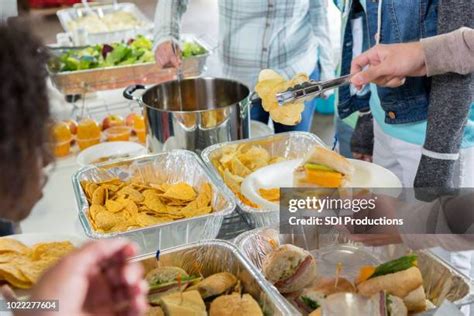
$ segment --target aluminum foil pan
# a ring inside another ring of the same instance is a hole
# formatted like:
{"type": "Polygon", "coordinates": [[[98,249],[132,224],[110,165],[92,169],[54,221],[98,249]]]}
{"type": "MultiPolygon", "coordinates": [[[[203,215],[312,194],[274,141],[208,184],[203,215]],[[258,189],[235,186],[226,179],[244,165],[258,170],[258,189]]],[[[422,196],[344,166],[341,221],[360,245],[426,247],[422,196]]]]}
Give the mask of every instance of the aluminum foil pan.
{"type": "MultiPolygon", "coordinates": [[[[48,65],[48,72],[54,86],[65,95],[82,94],[98,91],[122,88],[134,84],[150,85],[171,80],[175,77],[177,71],[173,68],[162,68],[158,63],[145,63],[83,70],[59,72],[54,69],[54,62],[48,65]]],[[[205,71],[207,59],[213,49],[208,43],[192,34],[183,34],[180,40],[194,42],[205,48],[207,53],[197,56],[193,56],[183,59],[182,65],[183,77],[194,77],[199,76],[205,71]]],[[[53,47],[52,54],[58,57],[62,52],[72,48],[64,48],[58,49],[53,47]]]]}
{"type": "Polygon", "coordinates": [[[225,184],[221,176],[212,163],[212,160],[219,156],[223,147],[235,144],[252,144],[259,145],[268,150],[271,156],[280,156],[286,159],[295,159],[304,157],[315,145],[326,146],[316,135],[305,132],[288,132],[264,137],[240,140],[213,145],[205,149],[201,154],[203,160],[211,172],[219,181],[226,190],[234,199],[237,205],[237,211],[241,213],[249,224],[254,227],[263,227],[278,223],[279,219],[279,212],[275,212],[264,208],[253,208],[243,204],[240,200],[225,184]]]}
{"type": "Polygon", "coordinates": [[[265,315],[292,315],[296,312],[292,307],[287,305],[284,300],[279,294],[262,276],[248,260],[239,251],[234,245],[225,241],[211,240],[209,241],[195,243],[166,250],[160,253],[160,259],[158,263],[155,257],[155,252],[134,258],[134,260],[142,263],[146,272],[154,268],[159,264],[163,266],[175,266],[180,267],[191,274],[201,274],[205,277],[220,272],[230,272],[237,276],[243,287],[244,292],[251,294],[259,303],[265,315]]]}
{"type": "Polygon", "coordinates": [[[235,205],[233,201],[214,179],[209,176],[205,167],[196,154],[185,150],[177,150],[153,155],[138,157],[100,165],[99,167],[93,166],[84,167],[74,174],[72,179],[80,221],[87,236],[94,239],[103,238],[124,237],[136,242],[139,246],[142,253],[146,253],[179,245],[197,241],[216,238],[224,217],[234,211],[235,205]],[[80,184],[80,180],[98,181],[118,177],[125,180],[132,175],[139,175],[145,182],[178,182],[183,181],[197,187],[203,182],[209,182],[212,186],[214,194],[212,203],[215,212],[205,215],[118,233],[99,233],[93,230],[92,226],[87,216],[89,205],[84,192],[80,184]]]}
{"type": "MultiPolygon", "coordinates": [[[[120,11],[127,12],[136,18],[141,24],[140,26],[122,30],[94,33],[89,33],[87,36],[87,40],[89,44],[101,44],[121,41],[130,39],[140,34],[144,35],[153,32],[153,24],[138,8],[134,3],[119,3],[116,5],[94,5],[90,7],[93,12],[98,15],[107,14],[120,11]]],[[[70,28],[70,23],[80,17],[88,14],[88,10],[81,5],[70,8],[56,11],[58,18],[65,32],[74,33],[74,30],[70,28]]]]}
{"type": "MultiPolygon", "coordinates": [[[[260,270],[265,257],[271,250],[270,239],[281,244],[290,243],[308,250],[317,258],[319,271],[326,275],[334,275],[336,263],[342,261],[344,267],[342,275],[352,281],[354,276],[353,269],[368,263],[375,264],[397,258],[407,253],[408,249],[402,245],[392,245],[377,247],[366,247],[360,244],[348,243],[344,237],[337,234],[321,234],[313,227],[308,227],[303,235],[300,231],[296,234],[279,234],[277,225],[267,228],[260,228],[241,234],[234,241],[237,246],[248,259],[260,270]]],[[[459,306],[469,303],[474,303],[474,284],[469,278],[459,273],[431,252],[427,250],[419,250],[414,252],[418,255],[418,265],[423,277],[427,299],[436,306],[440,306],[443,301],[447,299],[459,306]]]]}

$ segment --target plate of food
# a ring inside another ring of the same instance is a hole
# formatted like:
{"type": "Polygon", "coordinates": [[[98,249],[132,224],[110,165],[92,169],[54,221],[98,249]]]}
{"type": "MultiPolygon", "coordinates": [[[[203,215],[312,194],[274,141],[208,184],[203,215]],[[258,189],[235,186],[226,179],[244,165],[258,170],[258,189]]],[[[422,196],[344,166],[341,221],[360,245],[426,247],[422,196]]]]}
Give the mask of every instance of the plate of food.
{"type": "Polygon", "coordinates": [[[72,235],[52,234],[42,234],[18,234],[0,238],[0,283],[8,284],[16,291],[27,290],[32,287],[46,270],[57,262],[57,261],[82,244],[84,240],[77,236],[72,235]]]}
{"type": "Polygon", "coordinates": [[[376,164],[354,159],[347,159],[335,152],[320,146],[316,146],[306,158],[295,159],[283,161],[260,168],[246,177],[241,184],[241,191],[244,196],[252,202],[266,208],[277,211],[279,210],[279,201],[278,192],[279,188],[303,187],[311,187],[334,188],[344,187],[361,188],[402,188],[401,182],[395,174],[388,170],[376,164]]]}
{"type": "Polygon", "coordinates": [[[134,157],[146,154],[147,152],[146,148],[142,145],[134,142],[124,141],[116,141],[112,142],[108,142],[95,145],[88,148],[84,150],[77,156],[76,161],[80,166],[96,165],[117,160],[125,159],[134,157]]]}

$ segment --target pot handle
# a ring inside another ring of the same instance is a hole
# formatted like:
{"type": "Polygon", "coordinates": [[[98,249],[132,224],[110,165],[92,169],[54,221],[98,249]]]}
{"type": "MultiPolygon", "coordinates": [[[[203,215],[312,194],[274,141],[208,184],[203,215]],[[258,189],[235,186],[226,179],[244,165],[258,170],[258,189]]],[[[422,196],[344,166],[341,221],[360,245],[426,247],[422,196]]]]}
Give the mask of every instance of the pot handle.
{"type": "Polygon", "coordinates": [[[130,100],[136,101],[140,103],[141,103],[141,98],[134,96],[133,94],[136,90],[140,90],[145,89],[145,86],[140,84],[134,84],[136,85],[131,85],[126,88],[123,92],[123,97],[130,100]]]}

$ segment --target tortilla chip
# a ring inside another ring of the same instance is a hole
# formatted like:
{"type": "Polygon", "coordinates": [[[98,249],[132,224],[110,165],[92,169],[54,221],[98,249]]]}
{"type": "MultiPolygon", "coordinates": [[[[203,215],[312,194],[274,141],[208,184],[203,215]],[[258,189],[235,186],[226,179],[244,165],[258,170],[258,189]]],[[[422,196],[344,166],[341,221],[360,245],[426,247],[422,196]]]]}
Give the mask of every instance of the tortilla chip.
{"type": "Polygon", "coordinates": [[[29,249],[28,247],[21,242],[11,238],[0,238],[0,254],[2,254],[6,252],[12,252],[24,254],[24,253],[28,253],[29,249]]]}
{"type": "Polygon", "coordinates": [[[125,205],[117,201],[111,200],[107,200],[105,204],[106,208],[109,212],[116,213],[122,210],[125,206],[125,205]]]}
{"type": "Polygon", "coordinates": [[[168,189],[167,189],[165,193],[160,196],[170,199],[172,199],[190,201],[196,198],[196,193],[193,188],[189,184],[182,182],[171,185],[168,189]]]}
{"type": "Polygon", "coordinates": [[[263,198],[269,201],[274,202],[278,202],[280,199],[280,189],[278,188],[265,189],[261,188],[260,190],[259,188],[259,195],[263,198]]]}
{"type": "Polygon", "coordinates": [[[108,197],[108,191],[104,187],[100,186],[95,190],[94,191],[92,197],[92,205],[104,205],[108,197]]]}

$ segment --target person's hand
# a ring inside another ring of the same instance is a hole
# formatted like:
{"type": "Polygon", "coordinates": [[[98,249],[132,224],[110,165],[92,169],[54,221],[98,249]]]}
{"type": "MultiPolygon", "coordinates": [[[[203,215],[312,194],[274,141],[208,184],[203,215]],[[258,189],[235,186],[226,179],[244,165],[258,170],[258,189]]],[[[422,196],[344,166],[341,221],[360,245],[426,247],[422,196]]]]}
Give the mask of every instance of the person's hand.
{"type": "MultiPolygon", "coordinates": [[[[396,225],[376,226],[353,226],[347,225],[342,227],[338,227],[339,231],[346,235],[351,241],[362,243],[367,246],[380,246],[392,244],[398,244],[403,242],[399,230],[396,225]]],[[[375,219],[385,218],[390,219],[398,219],[397,210],[400,205],[399,201],[395,198],[388,195],[380,194],[372,195],[370,194],[366,195],[362,194],[356,198],[371,199],[375,199],[375,208],[367,208],[358,212],[353,215],[353,218],[358,219],[362,219],[366,218],[375,219]]]]}
{"type": "Polygon", "coordinates": [[[173,67],[178,68],[181,63],[181,53],[178,45],[171,41],[165,41],[158,46],[155,52],[155,58],[158,64],[163,68],[168,67],[173,67]]]}
{"type": "Polygon", "coordinates": [[[68,315],[140,315],[145,312],[147,305],[146,301],[147,285],[143,277],[143,267],[138,263],[133,263],[127,260],[136,253],[135,246],[126,240],[117,239],[113,240],[103,240],[90,242],[62,259],[54,266],[46,272],[33,289],[30,300],[34,301],[41,300],[58,300],[59,312],[34,313],[36,315],[46,316],[53,315],[57,316],[68,315]]]}
{"type": "Polygon", "coordinates": [[[405,77],[421,76],[426,75],[425,54],[422,46],[420,42],[414,42],[414,43],[383,45],[378,45],[372,48],[358,56],[352,61],[351,68],[351,74],[354,74],[351,81],[357,89],[361,89],[365,84],[374,83],[381,86],[394,88],[405,84],[405,77]],[[362,69],[367,66],[369,67],[365,70],[362,69]]]}

